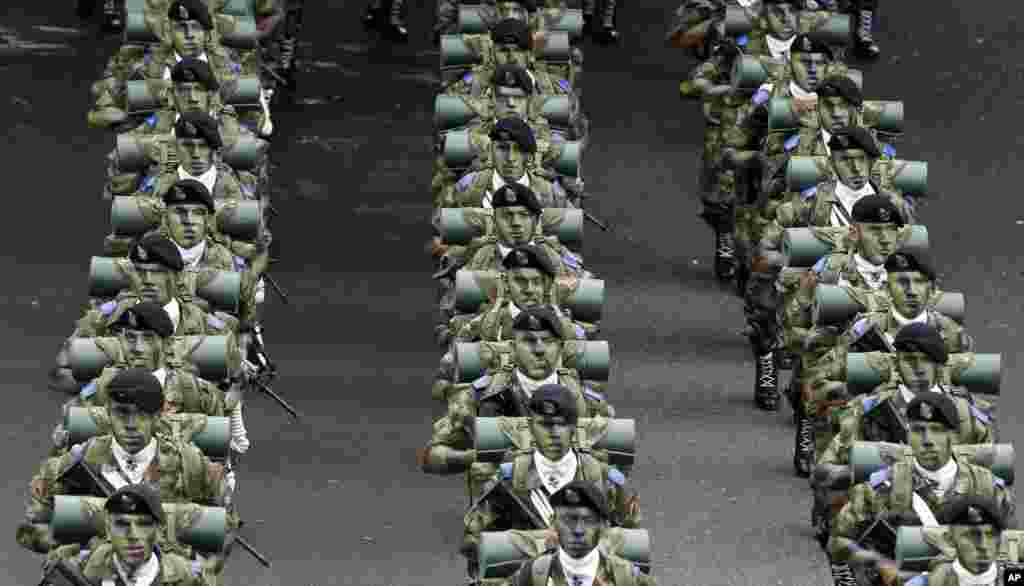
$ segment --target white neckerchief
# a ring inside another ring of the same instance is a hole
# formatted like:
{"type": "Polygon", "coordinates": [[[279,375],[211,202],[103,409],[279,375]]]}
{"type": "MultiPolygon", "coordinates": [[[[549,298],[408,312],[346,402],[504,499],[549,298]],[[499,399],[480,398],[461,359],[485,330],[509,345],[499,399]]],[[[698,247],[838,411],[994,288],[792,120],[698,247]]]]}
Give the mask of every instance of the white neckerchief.
{"type": "Polygon", "coordinates": [[[754,4],[756,0],[737,0],[737,3],[744,8],[749,8],[754,4]]]}
{"type": "Polygon", "coordinates": [[[165,385],[167,376],[167,371],[164,367],[159,368],[159,369],[152,371],[152,375],[157,379],[162,387],[165,385]]]}
{"type": "Polygon", "coordinates": [[[875,265],[857,253],[853,257],[856,267],[857,272],[863,277],[865,281],[872,290],[878,290],[887,283],[887,272],[884,265],[875,265]]]}
{"type": "Polygon", "coordinates": [[[529,377],[518,368],[515,368],[515,374],[521,388],[527,396],[532,398],[533,392],[538,388],[546,384],[558,384],[558,375],[557,370],[553,371],[549,376],[541,380],[535,380],[529,377]]]}
{"type": "MultiPolygon", "coordinates": [[[[482,203],[484,208],[492,209],[492,194],[506,184],[506,183],[496,169],[492,174],[492,189],[485,192],[482,203]]],[[[528,176],[525,172],[516,182],[526,187],[531,187],[528,176]]]]}
{"type": "Polygon", "coordinates": [[[552,495],[565,486],[572,482],[575,477],[578,464],[577,456],[571,448],[559,461],[550,461],[538,450],[533,450],[533,461],[545,489],[552,495]]]}
{"type": "MultiPolygon", "coordinates": [[[[902,398],[907,405],[916,397],[916,393],[912,391],[900,382],[899,389],[902,398]]],[[[928,391],[931,392],[941,393],[946,394],[943,388],[937,385],[933,385],[928,391]]]]}
{"type": "MultiPolygon", "coordinates": [[[[115,554],[114,561],[115,569],[126,586],[149,586],[154,583],[159,572],[160,566],[159,559],[154,551],[148,560],[141,566],[137,570],[133,576],[129,577],[127,570],[115,554]]],[[[113,580],[104,580],[104,586],[108,583],[113,584],[113,580]]]]}
{"type": "Polygon", "coordinates": [[[211,194],[214,192],[214,187],[217,180],[217,169],[216,165],[211,165],[209,169],[198,177],[191,174],[181,166],[179,164],[178,171],[178,176],[180,180],[189,179],[197,180],[203,184],[211,194]]]}
{"type": "Polygon", "coordinates": [[[969,572],[960,562],[958,557],[952,565],[953,570],[957,577],[959,586],[994,586],[998,575],[998,564],[994,561],[986,571],[981,574],[974,574],[969,572]]]}
{"type": "Polygon", "coordinates": [[[820,130],[820,135],[823,142],[823,145],[827,155],[831,157],[831,150],[828,144],[831,140],[832,134],[826,130],[822,127],[820,130]]]}
{"type": "Polygon", "coordinates": [[[788,57],[792,45],[796,38],[796,34],[787,40],[781,40],[776,38],[771,35],[766,35],[765,37],[771,56],[776,59],[788,57]]]}
{"type": "Polygon", "coordinates": [[[924,468],[914,459],[914,469],[916,473],[931,481],[938,483],[934,491],[940,498],[953,487],[958,469],[958,466],[955,459],[951,458],[949,462],[936,471],[930,471],[924,468]]]}
{"type": "Polygon", "coordinates": [[[513,321],[516,319],[516,318],[522,311],[515,303],[510,301],[508,304],[507,308],[513,321]]]}
{"type": "Polygon", "coordinates": [[[512,248],[505,246],[501,243],[497,243],[497,247],[502,260],[504,260],[508,255],[511,252],[512,248]]]}
{"type": "Polygon", "coordinates": [[[901,328],[911,323],[927,324],[928,320],[928,315],[926,310],[922,310],[916,317],[909,319],[901,315],[895,308],[891,308],[890,311],[891,315],[898,325],[901,328]]]}
{"type": "Polygon", "coordinates": [[[558,555],[563,571],[568,582],[569,586],[592,586],[598,570],[600,559],[600,550],[596,547],[583,557],[578,559],[570,557],[560,546],[558,555]],[[578,582],[573,582],[573,577],[578,577],[578,582]]]}
{"type": "Polygon", "coordinates": [[[185,268],[188,269],[193,269],[198,268],[201,260],[205,252],[206,246],[206,241],[202,240],[199,244],[187,249],[180,246],[175,242],[174,244],[178,249],[184,262],[185,268]]]}
{"type": "MultiPolygon", "coordinates": [[[[171,79],[171,67],[165,67],[165,69],[162,77],[165,81],[171,79]]],[[[201,61],[208,62],[208,58],[206,52],[202,52],[197,58],[201,61]]],[[[184,59],[175,52],[174,56],[177,64],[179,63],[184,59]]]]}
{"type": "MultiPolygon", "coordinates": [[[[841,181],[837,180],[834,190],[836,197],[847,213],[847,216],[851,216],[853,207],[857,201],[866,196],[875,194],[875,191],[869,181],[859,190],[855,191],[848,187],[841,181]]],[[[844,215],[839,211],[833,208],[830,220],[833,226],[840,227],[847,227],[849,223],[844,215]]]]}
{"type": "Polygon", "coordinates": [[[176,332],[180,324],[181,309],[177,298],[172,298],[171,301],[164,305],[163,308],[167,313],[171,320],[174,327],[174,332],[176,332]]]}
{"type": "Polygon", "coordinates": [[[816,92],[809,92],[803,89],[794,81],[790,81],[789,87],[792,97],[805,100],[815,100],[819,97],[816,92]]]}
{"type": "Polygon", "coordinates": [[[112,452],[117,464],[116,468],[108,464],[103,465],[103,475],[117,490],[128,484],[138,484],[142,482],[146,470],[156,456],[156,442],[153,438],[148,445],[137,454],[131,455],[119,445],[116,440],[111,441],[112,452]],[[134,470],[130,469],[129,464],[130,460],[135,462],[134,470]]]}

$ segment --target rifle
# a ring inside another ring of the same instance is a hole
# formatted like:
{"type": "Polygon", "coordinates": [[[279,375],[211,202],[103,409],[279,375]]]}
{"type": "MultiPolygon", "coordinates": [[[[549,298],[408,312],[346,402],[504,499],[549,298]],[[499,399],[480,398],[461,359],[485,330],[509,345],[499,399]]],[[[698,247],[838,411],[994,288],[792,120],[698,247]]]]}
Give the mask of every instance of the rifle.
{"type": "Polygon", "coordinates": [[[42,579],[38,586],[94,586],[96,585],[83,575],[80,569],[66,560],[61,560],[46,570],[42,579]]]}
{"type": "Polygon", "coordinates": [[[290,301],[287,295],[273,277],[268,272],[264,272],[261,276],[267,282],[282,301],[286,304],[290,305],[290,301]]]}
{"type": "Polygon", "coordinates": [[[584,216],[585,220],[589,221],[602,230],[606,232],[610,230],[610,227],[606,224],[597,219],[597,218],[588,212],[584,210],[584,216]]]}
{"type": "Polygon", "coordinates": [[[259,369],[254,375],[249,377],[248,381],[251,386],[265,394],[277,403],[296,421],[300,420],[302,416],[288,403],[274,391],[270,388],[269,384],[276,376],[276,369],[259,369]]]}
{"type": "Polygon", "coordinates": [[[250,366],[244,369],[246,383],[267,395],[289,413],[294,420],[301,420],[301,415],[289,404],[268,386],[277,376],[276,366],[267,358],[262,342],[262,327],[258,324],[253,327],[253,337],[248,349],[248,357],[244,362],[250,366]]]}

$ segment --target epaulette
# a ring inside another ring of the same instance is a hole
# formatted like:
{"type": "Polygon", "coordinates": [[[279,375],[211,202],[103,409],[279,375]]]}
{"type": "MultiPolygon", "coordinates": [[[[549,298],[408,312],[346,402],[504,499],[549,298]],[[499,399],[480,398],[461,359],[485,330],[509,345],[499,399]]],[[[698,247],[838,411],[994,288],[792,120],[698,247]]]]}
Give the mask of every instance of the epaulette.
{"type": "Polygon", "coordinates": [[[197,559],[191,561],[191,572],[194,577],[200,577],[202,574],[202,561],[197,559]]]}
{"type": "Polygon", "coordinates": [[[82,388],[79,394],[79,396],[82,400],[86,400],[97,392],[98,386],[95,380],[94,380],[82,388]]]}
{"type": "Polygon", "coordinates": [[[800,134],[795,134],[788,138],[787,138],[783,145],[786,152],[788,152],[794,149],[799,145],[800,141],[800,134]]]}
{"type": "Polygon", "coordinates": [[[928,574],[918,574],[906,582],[905,581],[904,586],[928,586],[929,583],[928,574]]]}
{"type": "Polygon", "coordinates": [[[585,396],[598,401],[605,401],[606,397],[602,394],[593,390],[588,386],[583,386],[583,392],[585,396]]]}
{"type": "Polygon", "coordinates": [[[608,471],[608,480],[614,484],[620,487],[624,485],[626,480],[624,474],[616,468],[612,466],[609,466],[608,471]]]}
{"type": "Polygon", "coordinates": [[[866,414],[879,404],[880,402],[877,397],[865,397],[862,401],[862,405],[864,413],[866,414]]]}
{"type": "Polygon", "coordinates": [[[108,301],[99,306],[99,310],[102,315],[107,316],[113,313],[113,312],[117,306],[117,301],[108,301]]]}
{"type": "Polygon", "coordinates": [[[148,116],[145,120],[145,124],[151,128],[155,128],[158,122],[158,118],[155,113],[148,116]]]}
{"type": "Polygon", "coordinates": [[[737,46],[744,47],[749,43],[749,39],[748,35],[744,34],[736,37],[735,42],[737,46]]]}
{"type": "Polygon", "coordinates": [[[150,175],[145,178],[141,184],[140,191],[147,192],[151,192],[154,190],[156,181],[156,176],[150,175]]]}
{"type": "Polygon", "coordinates": [[[569,84],[568,80],[563,79],[559,79],[558,82],[559,87],[564,91],[564,92],[569,93],[571,89],[570,82],[569,84]]]}
{"type": "Polygon", "coordinates": [[[886,143],[882,143],[882,153],[886,156],[892,158],[896,157],[896,151],[894,147],[890,144],[886,143]]]}
{"type": "Polygon", "coordinates": [[[503,480],[511,480],[513,475],[513,471],[514,465],[512,462],[505,462],[500,465],[500,475],[503,480]]]}
{"type": "Polygon", "coordinates": [[[813,265],[812,270],[819,275],[824,271],[828,261],[828,256],[823,256],[813,265]]]}
{"type": "Polygon", "coordinates": [[[969,410],[976,418],[982,422],[987,425],[991,425],[991,420],[990,416],[979,409],[973,405],[969,405],[969,410]]]}
{"type": "Polygon", "coordinates": [[[890,471],[890,467],[885,467],[869,475],[868,484],[873,488],[876,488],[889,481],[890,471]]]}
{"type": "Polygon", "coordinates": [[[476,177],[476,173],[468,173],[456,183],[455,187],[456,191],[460,192],[464,192],[471,186],[473,182],[476,177]]]}
{"type": "Polygon", "coordinates": [[[815,196],[817,192],[817,186],[812,186],[805,189],[800,192],[801,198],[805,201],[809,200],[815,196]]]}
{"type": "Polygon", "coordinates": [[[224,329],[225,323],[220,319],[211,314],[207,314],[207,324],[211,327],[215,329],[220,330],[224,329]]]}

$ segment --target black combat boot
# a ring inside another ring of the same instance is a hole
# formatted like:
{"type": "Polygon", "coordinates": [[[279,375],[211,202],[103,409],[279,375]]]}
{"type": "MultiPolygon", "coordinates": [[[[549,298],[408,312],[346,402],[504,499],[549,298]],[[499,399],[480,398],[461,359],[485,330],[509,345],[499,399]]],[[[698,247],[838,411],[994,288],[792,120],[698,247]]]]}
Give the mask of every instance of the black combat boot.
{"type": "Polygon", "coordinates": [[[616,28],[618,0],[603,0],[602,12],[599,19],[595,17],[591,22],[593,29],[591,33],[594,40],[600,44],[607,45],[619,43],[619,33],[616,28]]]}
{"type": "Polygon", "coordinates": [[[380,19],[380,13],[382,9],[381,0],[371,0],[367,6],[362,19],[363,27],[369,29],[375,29],[380,19]]]}
{"type": "Polygon", "coordinates": [[[758,355],[755,359],[756,378],[754,392],[756,405],[761,409],[767,411],[777,411],[779,407],[778,370],[774,350],[764,354],[758,355]]]}
{"type": "Polygon", "coordinates": [[[869,59],[877,59],[880,55],[880,48],[873,38],[873,25],[874,11],[870,10],[861,10],[857,15],[858,26],[855,35],[855,51],[862,57],[869,59]]]}
{"type": "Polygon", "coordinates": [[[814,427],[812,419],[805,414],[802,409],[797,415],[797,423],[795,433],[795,442],[793,462],[795,473],[800,477],[805,478],[809,477],[814,465],[815,458],[814,431],[814,427]]]}
{"type": "Polygon", "coordinates": [[[845,563],[838,563],[830,562],[830,567],[833,578],[834,586],[859,586],[859,584],[850,565],[845,563]]]}
{"type": "Polygon", "coordinates": [[[395,42],[404,43],[408,42],[409,35],[405,21],[405,4],[406,0],[390,0],[390,13],[387,27],[385,33],[388,38],[395,42]]]}
{"type": "Polygon", "coordinates": [[[734,234],[731,230],[721,229],[716,229],[715,234],[715,259],[714,264],[716,276],[723,281],[727,281],[735,278],[737,265],[736,261],[735,250],[734,234]]]}

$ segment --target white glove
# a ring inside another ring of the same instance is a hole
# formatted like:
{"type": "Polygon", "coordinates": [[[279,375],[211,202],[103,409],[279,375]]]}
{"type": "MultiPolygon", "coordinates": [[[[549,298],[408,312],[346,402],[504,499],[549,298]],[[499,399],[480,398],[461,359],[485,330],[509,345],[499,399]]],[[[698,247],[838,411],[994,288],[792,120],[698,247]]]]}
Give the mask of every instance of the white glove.
{"type": "Polygon", "coordinates": [[[261,88],[259,100],[261,106],[264,113],[264,118],[260,130],[261,135],[268,136],[273,133],[273,126],[270,113],[269,104],[271,98],[273,94],[273,89],[261,88]]]}
{"type": "Polygon", "coordinates": [[[232,451],[241,454],[247,453],[250,443],[247,434],[242,413],[242,404],[240,399],[232,411],[229,419],[231,434],[230,447],[232,451]]]}

